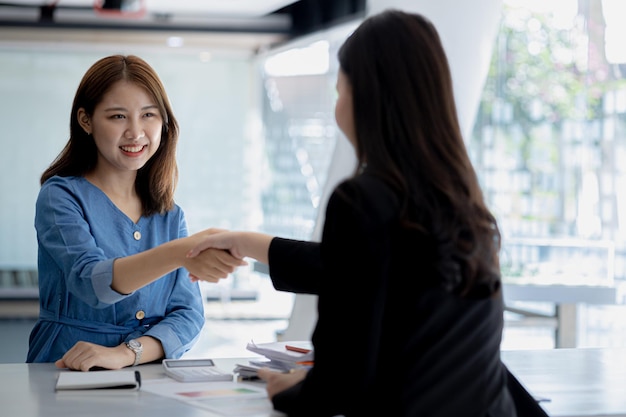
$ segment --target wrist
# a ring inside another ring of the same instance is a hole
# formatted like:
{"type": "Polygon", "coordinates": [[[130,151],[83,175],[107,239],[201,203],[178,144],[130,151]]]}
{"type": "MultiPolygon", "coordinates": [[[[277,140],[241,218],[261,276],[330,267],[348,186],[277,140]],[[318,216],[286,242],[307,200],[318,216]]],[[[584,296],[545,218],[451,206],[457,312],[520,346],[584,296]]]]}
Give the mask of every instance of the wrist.
{"type": "Polygon", "coordinates": [[[131,366],[135,366],[141,363],[141,359],[143,351],[143,346],[141,342],[137,339],[132,339],[126,342],[125,341],[125,346],[130,354],[130,356],[132,359],[131,366]]]}

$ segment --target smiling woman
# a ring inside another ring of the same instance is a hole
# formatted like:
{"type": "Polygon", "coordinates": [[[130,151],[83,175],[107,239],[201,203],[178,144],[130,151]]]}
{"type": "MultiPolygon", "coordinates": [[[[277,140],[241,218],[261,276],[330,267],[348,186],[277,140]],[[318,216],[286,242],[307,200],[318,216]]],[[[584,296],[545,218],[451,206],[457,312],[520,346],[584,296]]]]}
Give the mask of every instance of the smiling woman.
{"type": "Polygon", "coordinates": [[[92,116],[82,107],[78,109],[77,119],[84,131],[93,138],[99,154],[95,168],[85,174],[85,178],[102,190],[128,217],[137,222],[142,214],[143,209],[139,198],[133,198],[128,205],[128,196],[135,193],[135,182],[137,171],[147,164],[161,146],[161,133],[167,129],[157,105],[153,103],[152,97],[146,89],[132,82],[121,80],[112,85],[103,96],[101,102],[94,108],[92,116]],[[128,190],[120,189],[119,184],[128,183],[128,190]]]}
{"type": "Polygon", "coordinates": [[[224,251],[215,251],[198,262],[186,258],[186,252],[208,231],[188,236],[184,214],[173,198],[178,174],[175,154],[178,137],[178,126],[164,88],[156,72],[138,56],[113,55],[101,59],[91,66],[79,84],[70,115],[70,139],[60,154],[41,176],[41,188],[36,204],[35,227],[37,232],[40,311],[39,318],[32,331],[27,362],[55,362],[58,367],[87,371],[94,367],[114,369],[165,358],[179,358],[193,346],[204,323],[203,304],[196,277],[216,281],[226,276],[242,263],[224,251]]]}
{"type": "MultiPolygon", "coordinates": [[[[183,131],[176,149],[180,178],[175,194],[177,203],[184,208],[189,234],[198,232],[209,226],[243,227],[260,218],[260,169],[263,165],[258,132],[250,122],[258,105],[249,93],[257,89],[258,83],[250,74],[254,64],[246,54],[231,50],[227,53],[215,52],[207,63],[193,46],[172,51],[165,48],[140,47],[134,44],[128,48],[138,51],[159,73],[164,84],[169,87],[169,97],[183,131]]],[[[3,149],[0,155],[0,194],[12,197],[0,205],[0,268],[8,273],[0,275],[0,304],[8,305],[7,298],[28,297],[36,303],[38,298],[37,277],[37,241],[33,224],[35,201],[38,194],[41,173],[62,149],[68,137],[68,116],[78,81],[91,65],[113,46],[76,42],[66,49],[58,50],[47,42],[26,44],[23,49],[7,47],[5,38],[0,43],[0,59],[4,76],[0,78],[4,129],[8,133],[0,138],[3,149]],[[32,271],[33,279],[21,279],[21,271],[32,271]],[[32,151],[33,142],[37,142],[37,152],[32,151]]],[[[221,302],[227,303],[233,298],[239,299],[241,294],[250,294],[256,300],[260,291],[265,291],[262,277],[240,268],[232,279],[224,280],[219,284],[201,284],[202,296],[217,298],[220,303],[208,303],[211,310],[206,314],[221,318],[243,317],[258,320],[259,316],[284,319],[289,313],[291,298],[284,297],[279,310],[272,300],[268,309],[248,301],[232,309],[221,308],[221,302]]],[[[13,316],[15,308],[2,309],[13,316]]],[[[267,334],[262,330],[257,337],[267,334]]]]}

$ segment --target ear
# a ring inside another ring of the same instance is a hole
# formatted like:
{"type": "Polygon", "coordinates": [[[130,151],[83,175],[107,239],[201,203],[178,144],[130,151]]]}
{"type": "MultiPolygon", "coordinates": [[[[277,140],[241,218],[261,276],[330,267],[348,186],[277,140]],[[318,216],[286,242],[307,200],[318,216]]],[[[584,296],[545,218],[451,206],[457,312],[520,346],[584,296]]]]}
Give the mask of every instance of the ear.
{"type": "Polygon", "coordinates": [[[90,116],[87,113],[84,108],[82,108],[82,107],[78,109],[77,115],[77,119],[80,125],[87,134],[90,135],[92,134],[92,129],[90,116]]]}

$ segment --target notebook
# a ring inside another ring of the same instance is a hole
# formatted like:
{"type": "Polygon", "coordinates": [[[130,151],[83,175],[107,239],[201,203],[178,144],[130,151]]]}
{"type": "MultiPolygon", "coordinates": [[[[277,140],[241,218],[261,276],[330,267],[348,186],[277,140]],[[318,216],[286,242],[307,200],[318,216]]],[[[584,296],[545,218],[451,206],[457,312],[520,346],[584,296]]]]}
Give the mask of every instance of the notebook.
{"type": "Polygon", "coordinates": [[[56,391],[75,390],[120,390],[135,391],[140,389],[141,385],[141,376],[139,371],[135,370],[127,370],[105,370],[85,372],[68,370],[60,372],[56,384],[56,391]]]}

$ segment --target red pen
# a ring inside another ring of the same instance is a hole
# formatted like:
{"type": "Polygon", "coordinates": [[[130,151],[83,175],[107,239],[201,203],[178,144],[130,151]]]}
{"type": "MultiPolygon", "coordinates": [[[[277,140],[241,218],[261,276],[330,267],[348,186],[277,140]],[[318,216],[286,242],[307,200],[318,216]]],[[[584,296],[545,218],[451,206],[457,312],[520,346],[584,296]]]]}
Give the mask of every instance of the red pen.
{"type": "Polygon", "coordinates": [[[310,352],[312,350],[308,349],[290,345],[287,345],[285,346],[286,350],[292,351],[305,354],[310,352]]]}

